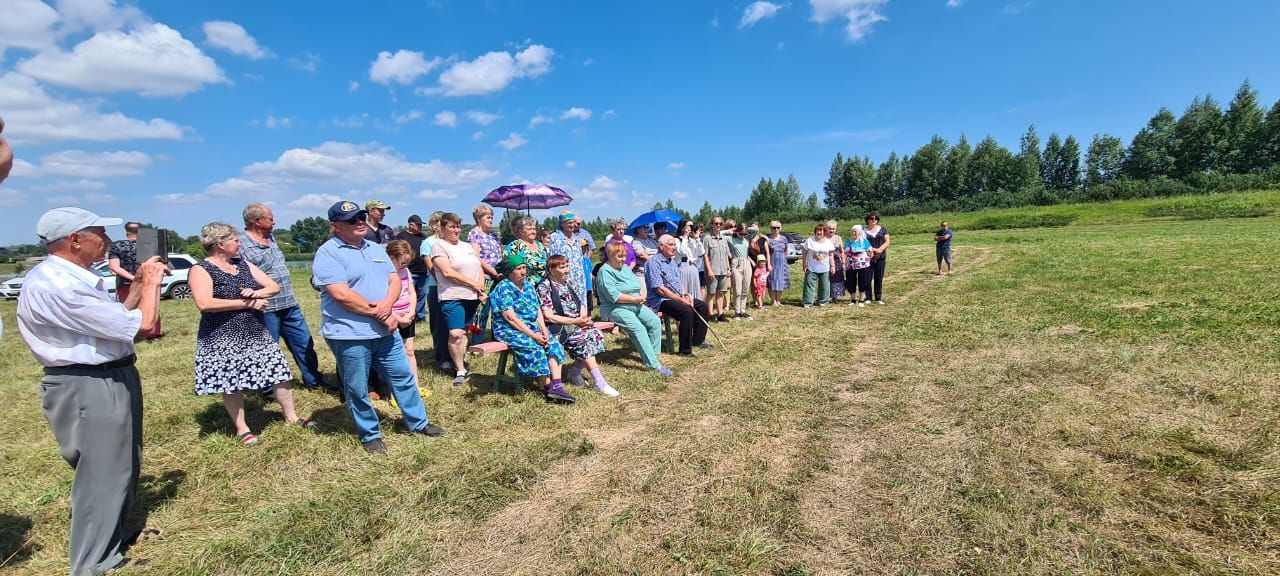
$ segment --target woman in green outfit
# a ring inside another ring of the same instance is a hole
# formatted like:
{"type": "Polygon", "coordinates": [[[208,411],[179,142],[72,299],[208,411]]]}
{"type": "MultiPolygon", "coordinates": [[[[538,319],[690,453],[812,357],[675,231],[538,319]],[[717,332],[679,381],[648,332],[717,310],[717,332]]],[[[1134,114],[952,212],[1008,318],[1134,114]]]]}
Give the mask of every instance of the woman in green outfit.
{"type": "Polygon", "coordinates": [[[601,318],[614,322],[630,335],[632,344],[639,352],[645,365],[665,376],[671,376],[673,372],[659,363],[658,352],[661,348],[661,324],[659,318],[646,304],[644,289],[636,275],[626,266],[627,246],[620,243],[607,243],[606,247],[607,263],[600,267],[595,286],[600,301],[601,318]]]}
{"type": "Polygon", "coordinates": [[[511,224],[512,232],[517,238],[505,246],[502,255],[504,259],[508,256],[514,254],[520,255],[527,265],[529,283],[534,286],[546,276],[546,259],[548,255],[548,251],[544,243],[537,240],[538,227],[534,219],[526,216],[517,218],[511,224]]]}

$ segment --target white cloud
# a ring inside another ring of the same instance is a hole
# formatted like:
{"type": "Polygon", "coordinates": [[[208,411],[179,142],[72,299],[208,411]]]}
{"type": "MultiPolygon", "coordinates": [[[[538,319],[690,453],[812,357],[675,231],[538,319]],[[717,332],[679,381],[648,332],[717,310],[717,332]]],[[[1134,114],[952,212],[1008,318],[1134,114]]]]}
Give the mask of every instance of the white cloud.
{"type": "Polygon", "coordinates": [[[273,129],[278,127],[285,128],[291,128],[294,119],[288,117],[282,118],[277,118],[269,114],[264,123],[267,128],[273,129]]]}
{"type": "Polygon", "coordinates": [[[482,126],[488,126],[502,117],[500,115],[477,110],[472,110],[465,113],[468,120],[482,126]]]}
{"type": "Polygon", "coordinates": [[[448,96],[465,96],[489,94],[503,90],[514,80],[520,78],[534,78],[545,74],[550,71],[550,63],[555,51],[542,45],[532,45],[513,55],[505,51],[490,52],[470,61],[462,61],[454,63],[440,75],[438,87],[421,90],[422,93],[431,94],[439,93],[448,96]]]}
{"type": "Polygon", "coordinates": [[[243,170],[246,179],[259,182],[268,181],[291,182],[297,180],[352,183],[358,184],[395,182],[412,183],[416,182],[455,187],[471,186],[497,174],[493,171],[478,163],[454,164],[435,159],[428,162],[414,162],[407,160],[394,149],[376,144],[361,145],[331,141],[309,149],[297,148],[286,150],[276,160],[252,164],[243,170]]]}
{"type": "Polygon", "coordinates": [[[616,117],[617,115],[616,111],[612,109],[609,109],[604,112],[602,116],[602,120],[607,120],[611,118],[616,117]]]}
{"type": "Polygon", "coordinates": [[[774,17],[782,7],[781,5],[763,1],[756,1],[749,5],[744,11],[738,27],[744,29],[752,26],[762,20],[774,17]]]}
{"type": "Polygon", "coordinates": [[[84,201],[88,204],[103,204],[114,203],[118,200],[114,195],[107,193],[93,192],[84,193],[84,201]]]}
{"type": "Polygon", "coordinates": [[[457,126],[457,113],[448,110],[436,113],[434,117],[434,125],[452,128],[457,126]]]}
{"type": "Polygon", "coordinates": [[[1032,2],[1029,0],[1025,2],[1012,2],[1006,3],[1002,9],[1002,15],[1011,16],[1019,15],[1031,7],[1032,2]]]}
{"type": "Polygon", "coordinates": [[[678,190],[672,191],[672,198],[676,200],[680,200],[687,199],[690,195],[686,192],[678,190]]]}
{"type": "MultiPolygon", "coordinates": [[[[299,57],[291,57],[286,60],[287,64],[296,69],[307,72],[313,73],[317,71],[321,58],[313,53],[307,52],[299,57]]],[[[356,86],[358,89],[358,82],[356,86]]]]}
{"type": "Polygon", "coordinates": [[[589,186],[590,188],[604,190],[615,190],[625,185],[625,181],[621,182],[612,179],[605,175],[598,175],[589,186]]]}
{"type": "Polygon", "coordinates": [[[497,145],[507,150],[511,150],[518,148],[527,144],[527,140],[519,133],[511,132],[507,138],[502,140],[497,143],[497,145]]]}
{"type": "Polygon", "coordinates": [[[947,6],[951,8],[955,8],[960,6],[962,4],[963,0],[947,0],[947,6]]]}
{"type": "Polygon", "coordinates": [[[673,171],[677,171],[682,170],[686,165],[682,162],[670,162],[666,167],[667,170],[673,171]]]}
{"type": "Polygon", "coordinates": [[[652,206],[654,202],[654,198],[653,194],[647,193],[642,193],[633,190],[630,194],[631,202],[631,206],[636,207],[647,208],[652,206]]]}
{"type": "Polygon", "coordinates": [[[7,186],[0,186],[0,203],[7,207],[12,207],[25,206],[29,199],[27,194],[15,188],[7,186]]]}
{"type": "Polygon", "coordinates": [[[234,22],[226,21],[210,21],[204,23],[202,27],[206,37],[205,43],[211,46],[222,49],[228,52],[255,60],[265,59],[274,56],[271,52],[263,47],[240,25],[234,22]]]}
{"type": "Polygon", "coordinates": [[[334,118],[332,121],[333,125],[342,128],[363,128],[369,114],[365,113],[360,115],[354,115],[343,118],[334,118]]]}
{"type": "Polygon", "coordinates": [[[719,21],[718,15],[716,15],[713,19],[709,21],[709,26],[713,28],[718,28],[720,24],[719,21]]]}
{"type": "Polygon", "coordinates": [[[5,136],[15,143],[44,143],[60,141],[91,141],[100,142],[145,139],[177,140],[183,138],[183,129],[174,123],[161,119],[142,120],[128,117],[117,112],[105,113],[99,110],[101,104],[96,101],[77,102],[57,100],[44,91],[35,80],[25,75],[9,72],[0,77],[0,108],[7,122],[5,136]]]}
{"type": "Polygon", "coordinates": [[[415,109],[403,115],[395,115],[393,119],[396,124],[403,124],[421,119],[423,115],[420,110],[415,109]]]}
{"type": "Polygon", "coordinates": [[[564,163],[564,167],[568,169],[572,169],[576,168],[576,162],[572,160],[569,160],[564,163]]]}
{"type": "Polygon", "coordinates": [[[153,160],[147,154],[137,151],[125,151],[94,153],[77,150],[67,150],[42,156],[38,174],[44,176],[62,176],[92,179],[100,179],[142,175],[153,160]]]}
{"type": "Polygon", "coordinates": [[[594,64],[594,59],[590,57],[588,57],[583,61],[582,66],[584,67],[588,67],[594,64]]]}
{"type": "Polygon", "coordinates": [[[440,189],[435,190],[429,189],[424,189],[417,194],[416,197],[422,199],[447,200],[455,199],[459,196],[454,192],[448,190],[440,189]]]}
{"type": "Polygon", "coordinates": [[[360,86],[359,81],[351,80],[348,85],[348,92],[353,93],[359,90],[360,86]]]}
{"type": "Polygon", "coordinates": [[[310,193],[299,197],[287,204],[292,208],[322,210],[326,210],[341,199],[337,195],[310,193]]]}
{"type": "Polygon", "coordinates": [[[75,46],[70,53],[56,49],[44,52],[17,63],[17,70],[47,83],[92,92],[114,92],[135,91],[145,96],[181,96],[201,89],[204,85],[227,82],[222,70],[193,44],[176,31],[163,24],[152,23],[127,31],[102,31],[75,46]]]}
{"type": "Polygon", "coordinates": [[[35,165],[21,158],[15,158],[13,164],[10,176],[16,179],[35,178],[40,177],[39,170],[35,165]]]}
{"type": "Polygon", "coordinates": [[[562,113],[560,117],[561,120],[574,119],[586,121],[590,119],[592,115],[592,110],[579,107],[573,107],[562,113]]]}
{"type": "Polygon", "coordinates": [[[52,28],[61,20],[58,12],[48,5],[37,0],[6,0],[4,8],[4,17],[0,19],[0,60],[1,62],[6,48],[17,48],[29,50],[42,50],[53,47],[55,36],[52,28]]]}
{"type": "Polygon", "coordinates": [[[550,117],[539,114],[534,116],[530,121],[529,128],[534,128],[542,124],[552,123],[554,119],[550,117]]]}
{"type": "Polygon", "coordinates": [[[270,195],[280,190],[280,186],[274,183],[250,180],[239,178],[231,178],[211,185],[206,188],[203,195],[208,197],[219,198],[233,198],[258,197],[270,195]]]}
{"type": "Polygon", "coordinates": [[[407,85],[438,67],[444,61],[439,57],[427,60],[422,52],[410,51],[402,49],[393,54],[386,51],[380,52],[375,60],[370,66],[369,77],[371,81],[385,85],[396,83],[407,85]]]}
{"type": "Polygon", "coordinates": [[[809,0],[813,11],[811,19],[820,24],[835,19],[843,19],[847,21],[845,30],[848,41],[857,42],[865,38],[875,24],[887,19],[878,11],[889,0],[809,0]]]}
{"type": "Polygon", "coordinates": [[[202,194],[169,193],[160,195],[153,196],[153,199],[160,203],[171,204],[189,204],[199,202],[209,198],[202,194]]]}
{"type": "Polygon", "coordinates": [[[101,190],[107,187],[107,183],[97,180],[79,179],[81,180],[57,180],[49,184],[31,187],[33,191],[68,191],[91,190],[101,190]]]}
{"type": "Polygon", "coordinates": [[[81,204],[81,200],[80,197],[73,195],[58,195],[54,196],[47,196],[45,199],[46,204],[53,205],[67,206],[68,205],[75,206],[81,204]]]}
{"type": "Polygon", "coordinates": [[[485,133],[482,131],[477,131],[472,134],[471,139],[473,141],[479,141],[485,137],[485,133]]]}
{"type": "Polygon", "coordinates": [[[129,25],[140,25],[151,21],[137,7],[128,5],[118,6],[115,0],[57,0],[56,7],[63,20],[62,33],[68,33],[88,29],[96,31],[121,29],[129,25]]]}

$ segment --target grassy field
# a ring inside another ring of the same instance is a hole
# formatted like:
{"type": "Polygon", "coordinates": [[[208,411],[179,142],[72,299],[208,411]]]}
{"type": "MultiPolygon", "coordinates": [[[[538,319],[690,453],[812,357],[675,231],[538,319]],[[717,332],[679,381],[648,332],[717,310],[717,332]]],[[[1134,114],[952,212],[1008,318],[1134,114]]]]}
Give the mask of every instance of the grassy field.
{"type": "MultiPolygon", "coordinates": [[[[641,371],[637,357],[613,337],[603,358],[606,374],[624,396],[614,401],[586,391],[576,407],[548,406],[533,392],[520,396],[490,393],[486,377],[468,390],[452,390],[444,376],[424,372],[430,415],[450,433],[437,441],[394,432],[399,414],[383,405],[389,458],[365,457],[340,404],[322,393],[300,393],[300,410],[322,423],[316,434],[282,426],[277,406],[250,403],[251,423],[262,441],[250,449],[236,445],[219,402],[191,394],[196,315],[190,302],[164,302],[165,339],[138,347],[146,398],[146,453],[137,512],[168,535],[139,547],[123,574],[1073,574],[1280,574],[1280,285],[1271,272],[1280,218],[1237,211],[1238,203],[1276,207],[1280,194],[1259,194],[1092,206],[1062,227],[973,231],[964,225],[1005,213],[956,216],[956,275],[933,276],[931,218],[883,223],[895,232],[884,306],[800,309],[793,289],[785,307],[764,310],[755,321],[714,326],[730,349],[667,360],[677,377],[659,381],[641,371]],[[1168,205],[1198,201],[1190,220],[1169,213],[1168,205]]],[[[45,574],[65,572],[70,476],[39,409],[38,368],[18,338],[11,303],[0,304],[6,329],[0,356],[0,573],[45,574]]],[[[320,317],[312,293],[303,304],[314,329],[320,317]]],[[[473,368],[490,375],[496,362],[481,359],[473,368]]],[[[332,357],[321,347],[323,369],[332,373],[332,357]]]]}

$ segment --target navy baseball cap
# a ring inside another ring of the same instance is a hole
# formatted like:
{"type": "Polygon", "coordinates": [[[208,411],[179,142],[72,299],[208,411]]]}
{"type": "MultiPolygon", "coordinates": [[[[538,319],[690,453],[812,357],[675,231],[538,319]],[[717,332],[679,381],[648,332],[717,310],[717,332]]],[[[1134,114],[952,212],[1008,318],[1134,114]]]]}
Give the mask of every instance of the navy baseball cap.
{"type": "Polygon", "coordinates": [[[333,204],[328,211],[328,218],[330,222],[346,221],[353,219],[364,219],[368,212],[355,203],[350,201],[340,201],[333,204]]]}

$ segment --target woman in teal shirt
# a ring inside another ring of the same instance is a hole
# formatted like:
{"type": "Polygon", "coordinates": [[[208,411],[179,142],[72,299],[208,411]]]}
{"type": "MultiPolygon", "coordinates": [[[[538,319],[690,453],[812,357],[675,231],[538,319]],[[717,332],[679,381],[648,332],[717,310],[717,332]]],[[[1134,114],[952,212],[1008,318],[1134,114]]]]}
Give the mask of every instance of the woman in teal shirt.
{"type": "Polygon", "coordinates": [[[645,365],[665,376],[672,376],[672,371],[662,365],[658,357],[658,352],[661,348],[661,324],[659,318],[646,304],[644,288],[633,271],[626,266],[627,247],[619,243],[608,243],[606,247],[607,263],[600,268],[596,282],[596,290],[600,301],[601,318],[614,322],[627,332],[633,345],[639,352],[645,365]]]}

